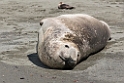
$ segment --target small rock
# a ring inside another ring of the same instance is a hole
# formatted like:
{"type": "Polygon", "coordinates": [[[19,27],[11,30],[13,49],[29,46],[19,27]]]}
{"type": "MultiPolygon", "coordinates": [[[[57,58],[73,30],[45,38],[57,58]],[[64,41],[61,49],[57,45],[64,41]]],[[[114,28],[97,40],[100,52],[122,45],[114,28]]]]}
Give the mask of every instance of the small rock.
{"type": "Polygon", "coordinates": [[[22,77],[22,78],[19,79],[26,79],[22,77]]]}
{"type": "Polygon", "coordinates": [[[56,79],[58,77],[52,77],[52,79],[56,79]]]}
{"type": "Polygon", "coordinates": [[[78,80],[74,80],[73,82],[78,82],[78,80]]]}

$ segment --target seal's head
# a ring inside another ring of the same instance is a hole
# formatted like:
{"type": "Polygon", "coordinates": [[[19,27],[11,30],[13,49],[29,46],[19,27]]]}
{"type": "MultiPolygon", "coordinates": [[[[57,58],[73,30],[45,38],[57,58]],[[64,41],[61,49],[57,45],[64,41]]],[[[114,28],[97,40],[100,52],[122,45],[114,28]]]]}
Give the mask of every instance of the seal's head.
{"type": "Polygon", "coordinates": [[[42,20],[40,24],[42,27],[39,32],[38,47],[38,56],[39,56],[41,61],[48,66],[52,68],[63,69],[63,68],[70,69],[74,68],[77,63],[78,63],[79,59],[79,52],[80,52],[77,46],[74,42],[70,41],[72,40],[74,35],[73,32],[64,25],[58,21],[57,21],[50,19],[44,19],[46,20],[42,20]],[[69,37],[67,36],[68,34],[69,36],[69,37]]]}
{"type": "Polygon", "coordinates": [[[41,52],[45,53],[43,54],[40,56],[39,56],[42,62],[46,64],[48,66],[52,68],[68,69],[70,69],[74,68],[77,63],[78,63],[79,57],[79,51],[77,47],[72,43],[68,42],[70,43],[66,42],[68,43],[60,41],[58,43],[58,41],[56,42],[50,42],[50,44],[47,44],[47,48],[46,46],[45,49],[41,52]]]}

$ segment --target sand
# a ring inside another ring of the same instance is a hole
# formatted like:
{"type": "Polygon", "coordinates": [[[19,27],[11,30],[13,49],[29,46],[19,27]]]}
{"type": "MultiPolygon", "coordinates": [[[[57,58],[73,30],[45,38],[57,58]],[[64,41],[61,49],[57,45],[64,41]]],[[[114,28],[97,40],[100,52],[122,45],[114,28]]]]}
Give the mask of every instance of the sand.
{"type": "Polygon", "coordinates": [[[62,1],[70,5],[72,5],[77,8],[76,9],[70,10],[61,10],[57,9],[57,6],[60,1],[61,0],[1,0],[0,3],[0,83],[124,83],[124,0],[64,0],[62,1]],[[87,59],[79,64],[72,70],[64,70],[50,69],[44,65],[40,62],[36,52],[36,46],[38,38],[37,38],[40,27],[39,23],[41,19],[48,17],[57,16],[63,14],[71,14],[73,13],[85,13],[93,16],[101,20],[105,21],[110,25],[111,31],[112,40],[110,40],[105,48],[101,51],[91,56],[87,59]]]}

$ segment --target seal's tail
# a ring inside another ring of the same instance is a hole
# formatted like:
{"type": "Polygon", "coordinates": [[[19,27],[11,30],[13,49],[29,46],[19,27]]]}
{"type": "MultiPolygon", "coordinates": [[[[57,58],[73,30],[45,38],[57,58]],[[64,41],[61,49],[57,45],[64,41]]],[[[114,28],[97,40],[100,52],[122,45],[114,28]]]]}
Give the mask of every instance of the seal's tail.
{"type": "Polygon", "coordinates": [[[110,34],[111,32],[109,25],[104,21],[100,20],[101,23],[107,27],[109,33],[109,37],[108,40],[111,40],[112,39],[110,34]]]}

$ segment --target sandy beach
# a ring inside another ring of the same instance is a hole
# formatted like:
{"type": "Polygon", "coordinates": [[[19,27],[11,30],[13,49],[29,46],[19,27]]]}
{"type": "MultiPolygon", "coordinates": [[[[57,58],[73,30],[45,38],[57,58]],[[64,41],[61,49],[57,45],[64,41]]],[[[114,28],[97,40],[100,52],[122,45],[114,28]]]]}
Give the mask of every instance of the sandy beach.
{"type": "Polygon", "coordinates": [[[57,9],[58,4],[61,0],[2,0],[0,2],[0,83],[124,83],[124,0],[62,0],[65,3],[70,4],[68,5],[72,5],[77,9],[69,10],[61,10],[57,9]],[[98,19],[103,20],[108,23],[111,29],[111,34],[112,40],[110,40],[105,48],[101,51],[91,56],[87,59],[79,64],[72,70],[64,70],[50,69],[41,63],[36,52],[36,46],[38,38],[38,31],[40,28],[39,22],[44,18],[49,17],[57,16],[63,14],[73,14],[75,13],[83,13],[88,14],[98,19]]]}

